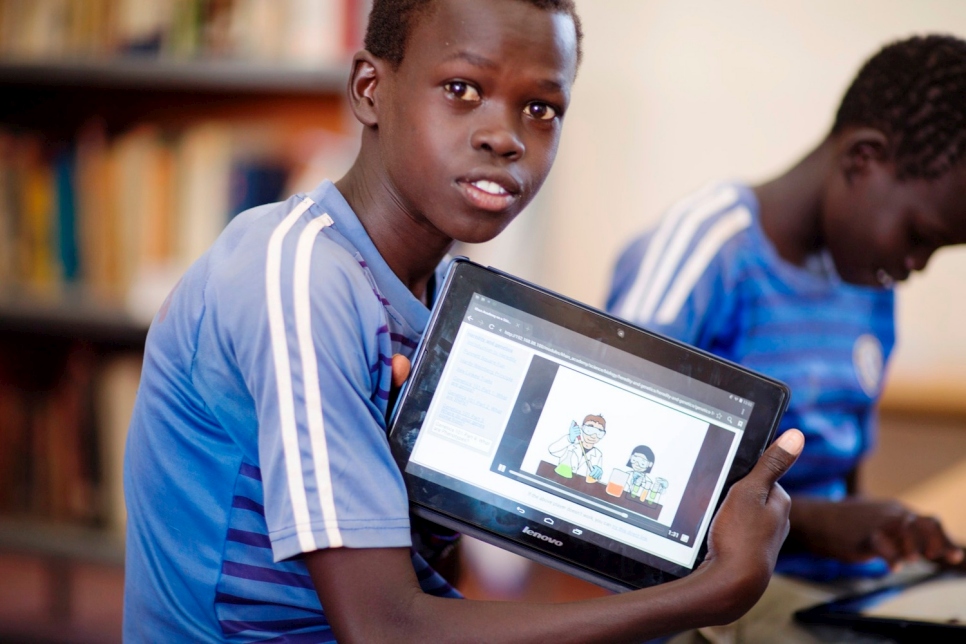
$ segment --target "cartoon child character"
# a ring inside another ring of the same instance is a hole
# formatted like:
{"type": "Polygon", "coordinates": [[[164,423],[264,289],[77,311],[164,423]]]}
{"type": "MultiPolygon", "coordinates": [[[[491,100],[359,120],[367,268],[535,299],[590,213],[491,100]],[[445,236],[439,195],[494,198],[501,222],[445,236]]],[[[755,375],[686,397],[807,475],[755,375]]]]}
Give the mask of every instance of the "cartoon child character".
{"type": "Polygon", "coordinates": [[[633,449],[627,464],[631,469],[626,483],[624,487],[625,491],[629,492],[631,497],[639,498],[643,490],[650,490],[654,482],[649,474],[653,467],[655,460],[653,452],[647,445],[639,445],[633,449]]]}
{"type": "Polygon", "coordinates": [[[606,421],[601,415],[587,415],[579,427],[576,422],[572,421],[569,434],[562,437],[549,446],[549,452],[559,459],[555,473],[566,478],[571,478],[574,473],[587,477],[588,482],[596,482],[603,475],[602,453],[595,445],[606,435],[606,421]]]}

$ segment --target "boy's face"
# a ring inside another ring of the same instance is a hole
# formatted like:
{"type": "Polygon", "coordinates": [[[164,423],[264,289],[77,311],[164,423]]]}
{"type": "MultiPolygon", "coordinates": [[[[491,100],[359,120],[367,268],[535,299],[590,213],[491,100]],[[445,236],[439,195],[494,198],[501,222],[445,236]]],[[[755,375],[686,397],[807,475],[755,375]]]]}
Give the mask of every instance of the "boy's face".
{"type": "Polygon", "coordinates": [[[542,10],[519,0],[437,0],[429,13],[418,18],[407,41],[404,58],[398,70],[388,70],[377,124],[381,159],[400,205],[425,228],[463,242],[475,243],[492,239],[523,209],[544,182],[554,159],[576,69],[576,38],[574,25],[568,15],[542,10]]]}
{"type": "Polygon", "coordinates": [[[966,243],[966,164],[961,164],[935,180],[897,180],[892,163],[872,162],[867,171],[848,182],[839,176],[828,189],[823,206],[822,233],[839,273],[846,282],[869,286],[881,286],[904,280],[914,271],[923,270],[934,251],[943,246],[966,243]]]}

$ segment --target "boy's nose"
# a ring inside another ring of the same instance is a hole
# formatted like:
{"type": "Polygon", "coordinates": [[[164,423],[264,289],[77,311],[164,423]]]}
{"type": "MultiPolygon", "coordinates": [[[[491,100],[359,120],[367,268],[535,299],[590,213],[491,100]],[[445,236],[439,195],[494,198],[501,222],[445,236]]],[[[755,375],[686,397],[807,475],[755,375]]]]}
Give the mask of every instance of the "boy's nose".
{"type": "Polygon", "coordinates": [[[523,141],[514,129],[507,124],[492,121],[477,128],[471,139],[471,143],[474,149],[486,151],[503,158],[510,160],[517,160],[523,157],[525,150],[523,141]]]}

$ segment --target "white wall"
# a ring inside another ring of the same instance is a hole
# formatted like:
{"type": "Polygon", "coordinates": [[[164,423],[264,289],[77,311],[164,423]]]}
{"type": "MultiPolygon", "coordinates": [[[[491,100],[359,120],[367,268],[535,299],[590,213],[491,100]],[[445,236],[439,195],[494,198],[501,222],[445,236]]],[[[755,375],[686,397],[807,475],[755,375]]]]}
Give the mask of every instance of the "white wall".
{"type": "MultiPolygon", "coordinates": [[[[755,182],[782,171],[821,139],[830,126],[842,94],[863,61],[888,41],[917,33],[944,32],[966,37],[966,0],[576,0],[585,28],[585,59],[576,84],[557,163],[539,200],[498,241],[463,252],[592,304],[603,304],[612,263],[628,239],[654,222],[664,208],[707,180],[737,177],[755,182]]],[[[893,382],[957,380],[966,392],[966,248],[941,250],[925,273],[900,289],[900,345],[893,367],[893,382]]]]}

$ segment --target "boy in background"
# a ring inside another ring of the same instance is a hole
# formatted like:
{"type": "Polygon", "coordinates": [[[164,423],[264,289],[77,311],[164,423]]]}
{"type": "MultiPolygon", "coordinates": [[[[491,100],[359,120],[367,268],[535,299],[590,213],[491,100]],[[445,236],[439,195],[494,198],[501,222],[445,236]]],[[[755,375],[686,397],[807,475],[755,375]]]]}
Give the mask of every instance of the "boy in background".
{"type": "Polygon", "coordinates": [[[755,187],[738,182],[713,184],[673,206],[655,229],[633,241],[617,261],[607,308],[617,315],[787,382],[793,393],[782,427],[802,427],[808,443],[798,464],[783,480],[793,497],[790,536],[776,570],[820,580],[886,573],[888,565],[919,557],[950,564],[962,562],[963,550],[951,543],[937,520],[917,515],[895,502],[869,500],[856,495],[849,481],[875,438],[875,407],[894,340],[894,284],[925,267],[934,250],[966,239],[966,42],[952,37],[930,36],[899,41],[884,48],[864,65],[843,98],[831,132],[811,153],[778,178],[755,187]]]}
{"type": "Polygon", "coordinates": [[[623,595],[561,606],[464,601],[412,551],[408,498],[385,435],[388,399],[408,374],[408,360],[423,330],[454,239],[474,243],[493,238],[526,206],[542,184],[554,159],[579,59],[580,28],[572,0],[375,0],[363,51],[355,54],[347,98],[363,128],[360,154],[346,177],[285,201],[256,208],[236,217],[208,252],[184,276],[152,323],[126,454],[125,483],[128,513],[124,641],[435,642],[463,640],[585,642],[637,641],[703,624],[727,621],[747,610],[763,592],[787,528],[788,497],[775,482],[791,465],[802,447],[801,433],[792,432],[768,450],[752,473],[732,489],[710,529],[709,555],[698,571],[682,580],[623,595]]]}

